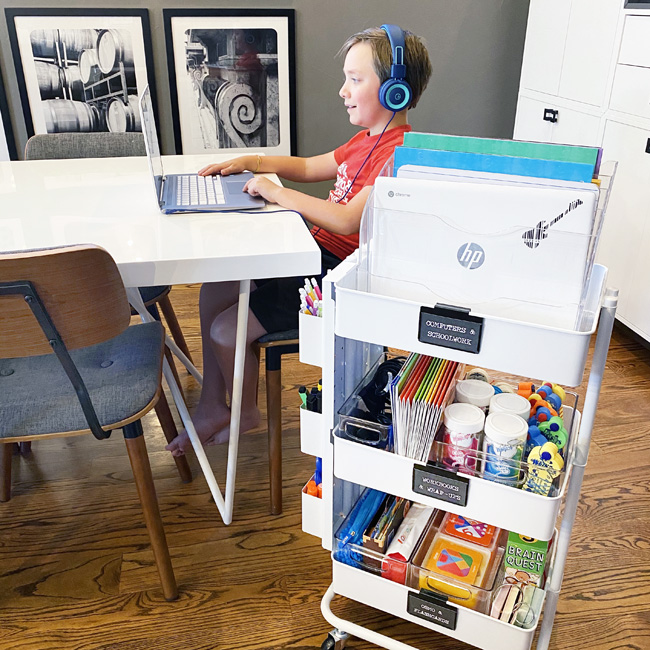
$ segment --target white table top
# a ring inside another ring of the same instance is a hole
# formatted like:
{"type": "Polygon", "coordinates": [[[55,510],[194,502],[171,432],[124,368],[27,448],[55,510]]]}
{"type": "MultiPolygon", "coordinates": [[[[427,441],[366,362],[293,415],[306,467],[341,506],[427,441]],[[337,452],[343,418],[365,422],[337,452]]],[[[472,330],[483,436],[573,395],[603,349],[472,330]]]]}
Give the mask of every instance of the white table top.
{"type": "MultiPolygon", "coordinates": [[[[146,157],[0,162],[0,252],[81,243],[97,244],[108,250],[117,262],[126,286],[147,286],[318,274],[320,268],[320,252],[299,214],[289,212],[271,213],[280,206],[270,205],[254,214],[228,213],[206,213],[163,215],[158,208],[146,157]]],[[[219,156],[194,155],[190,156],[165,156],[163,160],[166,173],[194,172],[209,163],[219,161],[219,156]]]]}

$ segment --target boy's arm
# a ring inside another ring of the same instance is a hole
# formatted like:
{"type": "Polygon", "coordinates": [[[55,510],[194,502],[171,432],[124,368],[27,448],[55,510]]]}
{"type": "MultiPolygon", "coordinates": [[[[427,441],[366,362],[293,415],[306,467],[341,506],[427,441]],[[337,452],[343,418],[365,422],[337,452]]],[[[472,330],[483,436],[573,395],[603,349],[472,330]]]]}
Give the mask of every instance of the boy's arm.
{"type": "Polygon", "coordinates": [[[202,176],[218,174],[227,175],[247,170],[259,173],[274,173],[287,180],[298,182],[317,182],[336,178],[337,166],[333,151],[325,154],[306,158],[290,156],[265,156],[249,155],[236,158],[220,163],[211,164],[198,172],[202,176]]]}
{"type": "Polygon", "coordinates": [[[371,190],[370,186],[362,188],[347,204],[335,203],[310,196],[298,191],[279,186],[268,179],[263,177],[255,177],[246,184],[244,190],[255,196],[261,196],[269,202],[276,203],[284,208],[297,211],[306,219],[313,224],[336,234],[347,235],[358,233],[363,210],[371,190]]]}

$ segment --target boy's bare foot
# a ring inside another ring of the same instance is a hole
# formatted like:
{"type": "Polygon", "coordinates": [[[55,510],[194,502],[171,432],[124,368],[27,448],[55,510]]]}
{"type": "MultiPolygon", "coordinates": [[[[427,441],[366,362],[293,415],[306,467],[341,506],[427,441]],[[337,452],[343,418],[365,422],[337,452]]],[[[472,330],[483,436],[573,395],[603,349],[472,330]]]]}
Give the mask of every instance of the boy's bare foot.
{"type": "MultiPolygon", "coordinates": [[[[228,442],[230,433],[230,412],[228,411],[226,417],[218,420],[201,418],[197,410],[192,419],[198,436],[204,446],[222,444],[228,442]]],[[[191,447],[191,443],[188,432],[184,430],[165,447],[174,457],[183,455],[191,447]]],[[[240,421],[240,433],[244,433],[258,426],[261,420],[261,413],[256,407],[253,411],[242,413],[240,421]]]]}

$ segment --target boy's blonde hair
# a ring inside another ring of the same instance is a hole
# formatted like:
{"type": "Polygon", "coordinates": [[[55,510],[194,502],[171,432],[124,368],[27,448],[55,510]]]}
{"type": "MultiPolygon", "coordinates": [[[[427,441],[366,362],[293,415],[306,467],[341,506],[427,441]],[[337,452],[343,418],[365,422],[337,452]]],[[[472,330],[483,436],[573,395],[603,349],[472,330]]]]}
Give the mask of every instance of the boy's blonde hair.
{"type": "MultiPolygon", "coordinates": [[[[422,39],[407,30],[403,30],[405,43],[404,62],[406,66],[406,79],[412,91],[412,100],[408,108],[415,108],[427,85],[432,72],[432,67],[427,49],[422,39]]],[[[372,47],[374,67],[376,73],[382,83],[389,79],[392,61],[392,51],[387,33],[384,29],[375,27],[357,33],[348,38],[340,50],[339,55],[344,57],[352,47],[358,43],[367,43],[372,47]]]]}

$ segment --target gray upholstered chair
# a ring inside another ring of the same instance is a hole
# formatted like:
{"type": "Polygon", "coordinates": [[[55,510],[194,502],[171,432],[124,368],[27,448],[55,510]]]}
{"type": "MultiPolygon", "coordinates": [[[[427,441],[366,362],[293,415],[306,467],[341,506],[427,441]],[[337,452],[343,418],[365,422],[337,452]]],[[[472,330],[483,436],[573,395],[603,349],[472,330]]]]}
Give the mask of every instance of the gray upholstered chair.
{"type": "Polygon", "coordinates": [[[162,392],[161,377],[165,330],[158,321],[130,326],[130,308],[117,266],[107,251],[97,246],[82,245],[52,249],[0,254],[0,443],[3,475],[0,484],[0,501],[9,499],[11,483],[11,442],[93,433],[97,439],[107,438],[113,429],[122,429],[165,597],[171,601],[178,594],[157,500],[140,419],[156,404],[162,392]]]}

